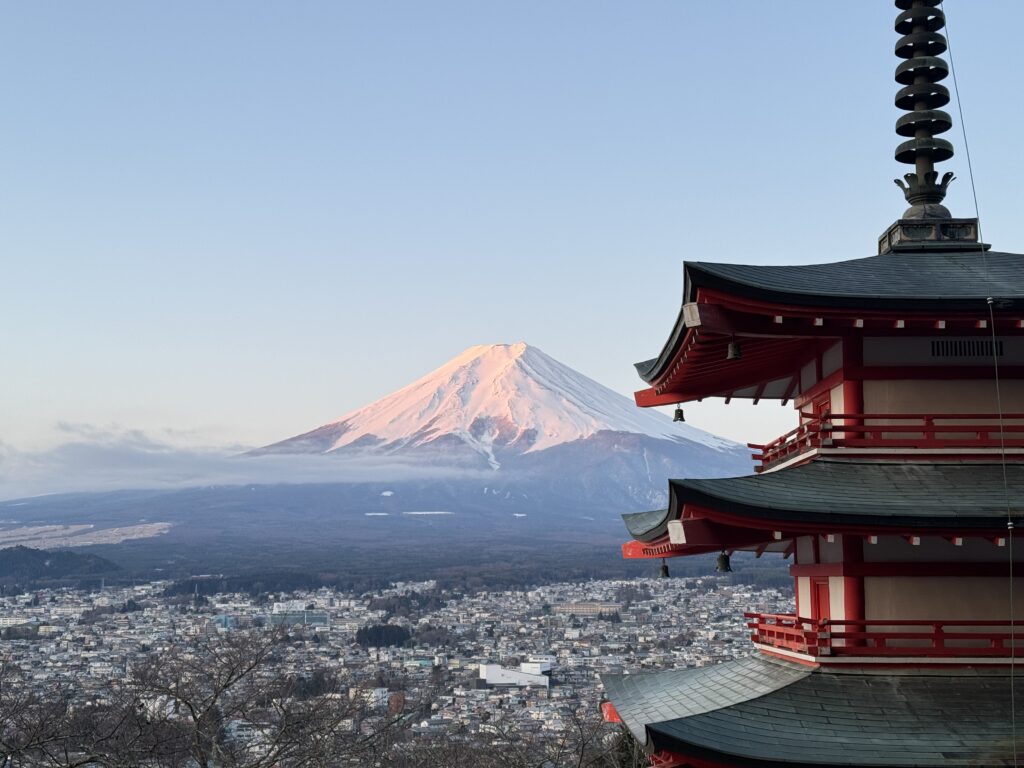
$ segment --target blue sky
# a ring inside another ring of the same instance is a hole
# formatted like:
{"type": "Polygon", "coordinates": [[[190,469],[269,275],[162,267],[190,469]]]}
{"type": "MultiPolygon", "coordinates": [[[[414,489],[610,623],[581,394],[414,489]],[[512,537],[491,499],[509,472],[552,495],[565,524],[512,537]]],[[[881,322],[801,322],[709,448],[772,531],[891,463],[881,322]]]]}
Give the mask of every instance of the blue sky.
{"type": "MultiPolygon", "coordinates": [[[[57,3],[37,1],[6,6],[0,28],[0,147],[0,251],[4,266],[0,443],[26,450],[55,446],[84,425],[137,430],[187,446],[258,445],[311,428],[402,386],[473,344],[524,340],[625,394],[639,387],[630,364],[658,353],[679,308],[683,259],[763,263],[828,261],[872,255],[877,236],[905,207],[892,179],[906,170],[894,162],[893,5],[889,2],[549,2],[293,2],[57,3]]],[[[1024,119],[1016,59],[1024,5],[1010,0],[949,0],[946,7],[979,188],[985,238],[1000,250],[1021,251],[1018,130],[1024,119]]],[[[766,439],[789,428],[793,413],[776,405],[704,404],[688,409],[690,423],[739,439],[766,439]]],[[[958,118],[951,137],[959,154],[944,166],[959,175],[946,202],[957,216],[974,214],[958,118]]]]}

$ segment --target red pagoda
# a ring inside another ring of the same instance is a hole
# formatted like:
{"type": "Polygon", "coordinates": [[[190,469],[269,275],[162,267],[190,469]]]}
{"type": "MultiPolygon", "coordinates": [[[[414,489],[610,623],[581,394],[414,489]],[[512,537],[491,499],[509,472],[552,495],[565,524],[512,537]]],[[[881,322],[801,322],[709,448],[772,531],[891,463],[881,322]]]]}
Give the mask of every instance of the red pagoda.
{"type": "Polygon", "coordinates": [[[605,676],[607,718],[622,721],[649,753],[653,766],[1005,766],[1024,756],[1024,722],[1018,741],[1014,710],[1024,711],[1024,687],[1014,674],[1015,657],[1024,651],[1024,581],[1014,577],[1014,520],[1024,495],[1024,255],[995,252],[979,241],[978,220],[952,217],[942,204],[952,173],[940,177],[934,165],[953,156],[953,146],[936,135],[949,130],[946,49],[940,0],[897,0],[899,109],[897,161],[915,166],[899,183],[910,207],[879,239],[877,256],[836,263],[780,267],[686,262],[683,308],[660,355],[636,366],[647,387],[636,394],[638,406],[672,405],[712,397],[791,401],[799,414],[796,428],[766,445],[753,445],[756,474],[747,477],[669,481],[669,509],[624,516],[632,540],[622,546],[626,558],[662,558],[742,550],[790,557],[796,595],[793,614],[747,614],[755,652],[747,658],[699,669],[605,676]]]}

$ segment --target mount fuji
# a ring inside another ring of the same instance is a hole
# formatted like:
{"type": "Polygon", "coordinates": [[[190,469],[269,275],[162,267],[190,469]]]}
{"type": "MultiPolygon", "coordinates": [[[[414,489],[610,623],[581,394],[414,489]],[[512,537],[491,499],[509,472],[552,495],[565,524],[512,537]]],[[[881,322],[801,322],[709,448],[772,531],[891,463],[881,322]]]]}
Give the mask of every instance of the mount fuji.
{"type": "Polygon", "coordinates": [[[587,486],[587,496],[597,493],[620,504],[663,504],[668,478],[747,474],[752,469],[748,449],[683,423],[676,423],[660,412],[639,408],[626,397],[563,364],[537,348],[521,343],[473,346],[434,371],[382,399],[313,430],[252,451],[251,455],[284,454],[324,454],[340,457],[391,457],[429,464],[494,470],[497,482],[510,482],[519,474],[517,485],[543,485],[550,489],[587,486]]]}
{"type": "Polygon", "coordinates": [[[433,372],[390,395],[309,432],[225,460],[242,476],[262,479],[244,484],[204,480],[163,488],[49,495],[0,503],[3,513],[46,526],[80,526],[94,536],[108,529],[133,529],[143,523],[160,523],[161,534],[88,549],[133,571],[161,577],[195,573],[284,569],[415,576],[475,567],[582,574],[597,566],[619,568],[618,546],[625,535],[619,514],[664,507],[670,478],[728,476],[752,472],[748,449],[646,409],[524,343],[472,347],[433,372]]]}

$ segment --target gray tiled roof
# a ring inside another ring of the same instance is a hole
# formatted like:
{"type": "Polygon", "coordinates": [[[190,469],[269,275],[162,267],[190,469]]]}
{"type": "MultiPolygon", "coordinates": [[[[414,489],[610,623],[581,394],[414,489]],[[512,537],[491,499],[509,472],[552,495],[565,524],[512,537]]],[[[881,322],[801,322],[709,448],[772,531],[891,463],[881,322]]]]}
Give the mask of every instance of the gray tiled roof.
{"type": "Polygon", "coordinates": [[[810,667],[755,656],[726,663],[694,669],[623,675],[606,675],[601,677],[608,697],[625,723],[642,744],[646,741],[645,727],[650,723],[693,716],[737,704],[782,688],[810,674],[810,667]]]}
{"type": "MultiPolygon", "coordinates": [[[[929,673],[829,672],[818,670],[763,695],[690,716],[661,718],[657,712],[647,724],[651,747],[696,755],[729,755],[731,764],[863,766],[1012,766],[1013,726],[1011,716],[1010,677],[1006,671],[992,673],[954,670],[929,673]]],[[[688,685],[690,697],[701,697],[698,680],[688,685]]],[[[1018,701],[1024,692],[1024,683],[1018,675],[1015,688],[1018,701]]],[[[1017,746],[1024,754],[1024,723],[1017,746]]]]}
{"type": "Polygon", "coordinates": [[[629,533],[641,541],[650,541],[664,534],[668,520],[679,518],[684,503],[695,503],[745,517],[783,522],[794,521],[828,524],[862,524],[918,530],[931,528],[1000,529],[1006,526],[1007,507],[1015,511],[1024,507],[1024,466],[1012,463],[1006,467],[1006,493],[1003,484],[1003,468],[1000,464],[962,463],[881,463],[820,458],[806,464],[763,474],[731,478],[670,480],[670,505],[666,511],[623,515],[629,533]]]}
{"type": "Polygon", "coordinates": [[[856,524],[866,522],[883,526],[944,527],[1004,528],[1008,508],[1019,509],[1024,505],[1024,466],[1010,463],[1006,468],[1006,495],[1003,483],[1003,468],[1000,464],[958,463],[886,463],[819,459],[803,465],[753,476],[717,479],[670,480],[672,508],[678,515],[678,505],[686,501],[702,502],[743,514],[780,520],[796,520],[856,524]]]}
{"type": "MultiPolygon", "coordinates": [[[[1024,309],[1024,255],[1001,252],[981,252],[976,249],[962,252],[923,252],[895,253],[824,264],[751,265],[696,262],[685,262],[684,303],[695,301],[698,288],[709,288],[733,295],[786,305],[812,307],[917,311],[975,311],[982,315],[988,312],[987,298],[994,297],[996,312],[1024,309]]],[[[635,367],[641,378],[649,384],[662,374],[671,361],[686,332],[684,317],[681,311],[659,357],[637,363],[635,367]]]]}
{"type": "Polygon", "coordinates": [[[651,541],[663,535],[667,531],[668,509],[626,514],[622,515],[629,533],[633,538],[643,541],[651,541]]]}
{"type": "Polygon", "coordinates": [[[753,294],[790,303],[820,306],[893,307],[912,309],[916,303],[947,308],[985,308],[984,299],[992,297],[1015,303],[1024,303],[1024,254],[972,251],[895,253],[833,263],[802,265],[754,265],[686,262],[687,298],[692,301],[695,288],[705,285],[716,288],[727,287],[741,294],[753,294]]]}

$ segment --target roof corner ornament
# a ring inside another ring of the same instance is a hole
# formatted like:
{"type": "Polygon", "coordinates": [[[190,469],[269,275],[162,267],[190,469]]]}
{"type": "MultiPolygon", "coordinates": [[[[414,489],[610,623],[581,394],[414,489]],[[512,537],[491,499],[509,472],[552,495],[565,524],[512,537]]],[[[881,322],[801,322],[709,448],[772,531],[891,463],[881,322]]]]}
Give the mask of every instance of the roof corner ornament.
{"type": "MultiPolygon", "coordinates": [[[[907,201],[913,206],[924,207],[926,214],[930,205],[946,210],[941,204],[949,184],[956,178],[953,172],[944,173],[942,179],[938,182],[938,172],[933,170],[925,173],[923,183],[917,173],[908,173],[904,175],[904,180],[894,178],[894,183],[901,188],[907,201]]],[[[949,218],[948,209],[945,216],[936,215],[936,211],[930,216],[910,216],[911,210],[905,214],[903,218],[949,218]]]]}
{"type": "Polygon", "coordinates": [[[896,7],[902,11],[896,18],[895,29],[901,36],[894,47],[896,56],[905,60],[896,68],[895,79],[903,87],[896,93],[895,106],[909,113],[896,120],[896,134],[908,138],[895,149],[895,160],[915,166],[915,172],[904,175],[906,184],[896,179],[911,207],[903,214],[903,219],[950,219],[952,214],[942,204],[948,185],[955,178],[952,173],[944,174],[940,183],[934,164],[950,159],[954,155],[953,144],[935,136],[952,129],[952,116],[939,108],[949,104],[950,94],[947,88],[938,83],[949,75],[948,64],[939,56],[948,49],[946,38],[938,32],[946,26],[944,12],[937,7],[942,0],[895,0],[896,7]]]}

